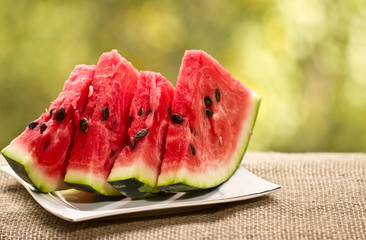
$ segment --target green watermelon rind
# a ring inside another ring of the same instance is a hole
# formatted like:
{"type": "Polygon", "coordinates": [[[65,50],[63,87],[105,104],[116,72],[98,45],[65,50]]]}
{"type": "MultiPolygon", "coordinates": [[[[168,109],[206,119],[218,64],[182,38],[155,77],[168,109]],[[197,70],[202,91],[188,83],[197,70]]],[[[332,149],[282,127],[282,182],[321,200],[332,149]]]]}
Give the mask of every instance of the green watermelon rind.
{"type": "Polygon", "coordinates": [[[131,178],[129,179],[117,181],[108,181],[111,185],[121,193],[124,195],[133,199],[137,199],[154,197],[159,196],[166,195],[166,193],[160,189],[156,187],[153,187],[149,185],[142,182],[135,178],[131,178]]]}
{"type": "Polygon", "coordinates": [[[15,173],[25,181],[40,191],[45,193],[68,188],[67,185],[61,184],[63,185],[57,184],[53,177],[46,176],[40,169],[38,169],[36,164],[31,164],[34,162],[34,158],[25,150],[20,146],[13,142],[2,150],[1,153],[4,157],[15,173]],[[50,186],[54,186],[54,188],[50,188],[50,186]],[[55,182],[51,184],[51,182],[55,182]]]}
{"type": "Polygon", "coordinates": [[[65,178],[64,182],[68,185],[79,190],[96,193],[101,195],[108,196],[121,196],[121,193],[120,193],[114,188],[109,184],[106,181],[103,177],[98,178],[96,175],[90,173],[86,173],[81,171],[68,170],[66,175],[65,178]]]}
{"type": "Polygon", "coordinates": [[[125,166],[121,168],[117,167],[112,168],[112,170],[108,178],[108,183],[110,184],[120,192],[124,195],[133,198],[151,197],[161,190],[156,187],[156,183],[157,179],[153,176],[157,175],[150,170],[144,163],[141,159],[140,161],[136,161],[133,165],[129,166],[125,166]],[[141,186],[145,186],[136,192],[136,186],[143,187],[141,186]],[[151,189],[151,194],[147,193],[147,189],[151,189]]]}
{"type": "Polygon", "coordinates": [[[175,173],[174,172],[175,176],[171,176],[167,175],[163,176],[160,175],[159,177],[157,186],[161,189],[166,191],[177,192],[182,192],[198,190],[207,189],[216,187],[225,182],[232,176],[240,165],[243,158],[248,147],[251,136],[257,117],[261,100],[261,97],[255,92],[251,90],[252,107],[251,114],[249,114],[247,119],[245,120],[243,128],[243,132],[240,137],[241,141],[237,151],[234,155],[235,160],[231,171],[224,177],[220,179],[216,178],[212,184],[209,179],[205,182],[198,179],[193,175],[184,170],[179,172],[175,173]]]}

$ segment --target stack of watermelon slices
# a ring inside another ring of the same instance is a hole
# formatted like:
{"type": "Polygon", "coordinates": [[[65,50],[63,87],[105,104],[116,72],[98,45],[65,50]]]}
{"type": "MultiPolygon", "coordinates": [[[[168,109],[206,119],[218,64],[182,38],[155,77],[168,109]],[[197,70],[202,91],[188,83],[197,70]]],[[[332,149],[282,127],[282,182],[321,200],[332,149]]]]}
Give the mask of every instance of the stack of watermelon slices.
{"type": "Polygon", "coordinates": [[[261,97],[237,80],[214,59],[202,50],[188,50],[184,55],[178,77],[176,88],[159,73],[144,71],[139,72],[115,50],[103,54],[96,66],[79,65],[75,67],[59,96],[42,116],[33,122],[1,152],[15,172],[24,180],[42,192],[50,192],[66,189],[70,187],[107,196],[116,196],[123,195],[133,198],[149,197],[168,192],[189,191],[216,187],[229,179],[238,167],[246,150],[255,122],[261,97]]]}
{"type": "Polygon", "coordinates": [[[169,111],[174,95],[174,86],[159,73],[147,72],[141,71],[137,90],[130,109],[130,115],[132,122],[128,132],[131,142],[130,146],[125,147],[118,157],[109,176],[108,181],[112,186],[125,195],[132,197],[146,197],[154,195],[161,191],[156,187],[165,148],[165,143],[169,119],[169,111]]]}

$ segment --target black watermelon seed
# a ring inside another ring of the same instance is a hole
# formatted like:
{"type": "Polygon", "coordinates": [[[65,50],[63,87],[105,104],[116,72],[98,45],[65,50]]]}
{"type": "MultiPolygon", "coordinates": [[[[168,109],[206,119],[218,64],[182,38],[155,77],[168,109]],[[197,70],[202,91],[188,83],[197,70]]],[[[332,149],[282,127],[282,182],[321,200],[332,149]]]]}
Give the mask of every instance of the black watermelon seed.
{"type": "Polygon", "coordinates": [[[133,121],[133,117],[130,117],[130,121],[132,122],[133,121]]]}
{"type": "Polygon", "coordinates": [[[215,97],[217,102],[220,102],[221,96],[220,90],[217,88],[215,90],[215,97]]]}
{"type": "Polygon", "coordinates": [[[176,124],[182,124],[184,123],[184,119],[178,114],[173,114],[171,117],[172,122],[176,124]]]}
{"type": "Polygon", "coordinates": [[[169,118],[171,118],[172,112],[170,105],[168,108],[168,112],[169,118]]]}
{"type": "Polygon", "coordinates": [[[150,115],[152,112],[151,108],[148,115],[150,115]]]}
{"type": "Polygon", "coordinates": [[[41,135],[47,128],[47,127],[45,123],[43,123],[40,125],[40,129],[41,135]]]}
{"type": "Polygon", "coordinates": [[[213,113],[214,112],[210,109],[206,109],[206,113],[207,117],[210,117],[208,118],[212,117],[213,113]]]}
{"type": "Polygon", "coordinates": [[[196,154],[196,152],[194,147],[191,143],[190,146],[189,144],[190,150],[193,156],[197,155],[196,154]]]}
{"type": "Polygon", "coordinates": [[[29,129],[33,130],[39,123],[37,122],[32,122],[28,125],[29,129]]]}
{"type": "Polygon", "coordinates": [[[54,110],[54,109],[53,107],[49,113],[50,115],[50,119],[52,116],[52,114],[54,110]]]}
{"type": "Polygon", "coordinates": [[[61,108],[57,111],[55,119],[58,121],[63,121],[65,117],[65,109],[63,108],[61,108]]]}
{"type": "Polygon", "coordinates": [[[144,109],[142,107],[139,114],[139,116],[142,116],[144,112],[144,109]]]}
{"type": "Polygon", "coordinates": [[[102,116],[104,121],[108,121],[107,120],[109,116],[109,111],[108,107],[104,107],[102,111],[102,116]]]}
{"type": "Polygon", "coordinates": [[[133,150],[135,148],[136,140],[133,140],[131,144],[131,150],[133,150]]]}
{"type": "Polygon", "coordinates": [[[134,137],[135,140],[139,140],[146,136],[148,134],[148,130],[146,129],[142,129],[138,131],[134,137]]]}
{"type": "Polygon", "coordinates": [[[88,130],[88,120],[85,118],[84,118],[80,120],[79,125],[81,131],[83,132],[87,132],[88,130]]]}
{"type": "Polygon", "coordinates": [[[204,100],[206,107],[207,107],[211,106],[213,102],[211,98],[208,96],[207,95],[204,99],[204,100]]]}

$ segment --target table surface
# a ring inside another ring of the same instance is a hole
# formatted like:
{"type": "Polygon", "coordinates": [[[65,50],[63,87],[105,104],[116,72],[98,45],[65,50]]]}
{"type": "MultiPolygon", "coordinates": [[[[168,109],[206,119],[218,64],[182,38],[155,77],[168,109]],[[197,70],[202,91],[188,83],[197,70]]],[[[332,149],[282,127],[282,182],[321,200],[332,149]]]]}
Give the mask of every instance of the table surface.
{"type": "MultiPolygon", "coordinates": [[[[147,217],[74,223],[67,222],[52,215],[39,206],[19,183],[12,177],[0,171],[0,239],[42,239],[46,238],[93,239],[123,239],[127,238],[150,239],[287,239],[303,238],[310,239],[366,239],[366,154],[356,153],[315,153],[295,154],[273,153],[247,153],[243,161],[243,165],[255,174],[282,187],[280,191],[271,195],[250,200],[216,206],[212,208],[191,213],[183,213],[169,216],[147,217]]],[[[7,163],[0,157],[0,166],[7,163]]]]}

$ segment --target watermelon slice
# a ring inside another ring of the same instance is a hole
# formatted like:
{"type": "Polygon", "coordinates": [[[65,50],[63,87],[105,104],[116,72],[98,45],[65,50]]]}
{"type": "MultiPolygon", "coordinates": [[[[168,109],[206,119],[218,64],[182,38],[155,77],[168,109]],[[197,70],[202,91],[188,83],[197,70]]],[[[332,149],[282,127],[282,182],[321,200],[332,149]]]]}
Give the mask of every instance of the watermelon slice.
{"type": "Polygon", "coordinates": [[[87,98],[90,82],[94,74],[95,66],[80,65],[75,67],[68,80],[65,82],[63,91],[51,105],[48,110],[26,128],[23,133],[16,138],[5,148],[1,152],[12,168],[21,178],[43,192],[48,192],[69,188],[64,183],[67,161],[72,147],[75,130],[75,122],[78,123],[86,105],[87,98]]]}
{"type": "Polygon", "coordinates": [[[153,196],[161,191],[156,186],[157,181],[164,152],[165,141],[169,119],[169,111],[174,93],[174,88],[172,84],[164,78],[161,74],[152,72],[147,72],[141,71],[137,90],[130,109],[130,116],[133,120],[128,132],[131,142],[131,146],[126,146],[118,157],[116,161],[109,177],[108,182],[120,192],[132,198],[148,197],[153,196]]]}
{"type": "Polygon", "coordinates": [[[197,50],[186,51],[183,58],[178,78],[175,95],[172,106],[172,115],[166,139],[166,152],[162,163],[161,172],[158,179],[158,186],[162,189],[170,191],[188,191],[198,189],[205,189],[214,187],[226,181],[237,169],[242,159],[248,144],[256,118],[260,101],[260,97],[254,92],[232,77],[230,73],[226,70],[214,59],[203,51],[197,50]]]}
{"type": "Polygon", "coordinates": [[[115,50],[111,52],[102,54],[96,68],[94,76],[91,83],[89,96],[86,108],[79,123],[75,136],[75,142],[70,157],[65,178],[65,183],[75,188],[108,196],[120,195],[119,192],[106,182],[115,160],[123,147],[129,143],[129,139],[127,134],[127,130],[130,124],[129,113],[129,109],[136,89],[139,72],[115,50]]]}

